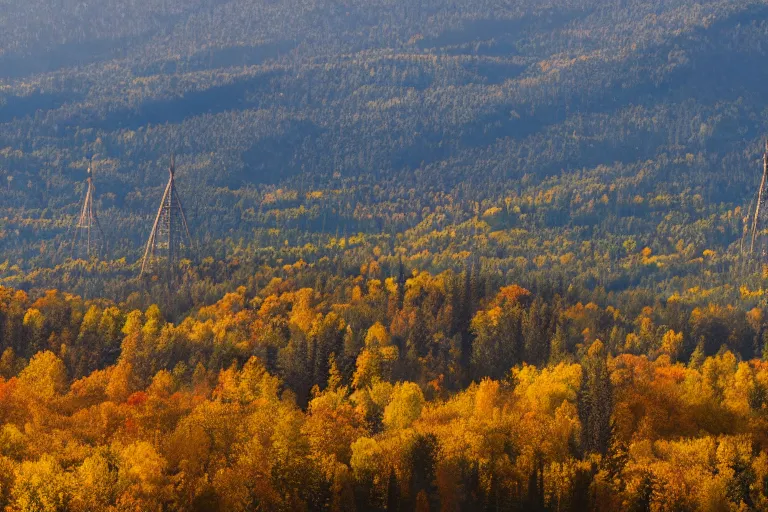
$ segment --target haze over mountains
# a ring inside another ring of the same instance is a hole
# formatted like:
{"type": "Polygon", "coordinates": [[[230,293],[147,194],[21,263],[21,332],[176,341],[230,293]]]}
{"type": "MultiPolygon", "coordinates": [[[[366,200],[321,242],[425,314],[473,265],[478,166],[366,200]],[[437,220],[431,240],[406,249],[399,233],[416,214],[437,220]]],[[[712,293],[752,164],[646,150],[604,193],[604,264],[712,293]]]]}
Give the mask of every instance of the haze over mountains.
{"type": "MultiPolygon", "coordinates": [[[[599,232],[602,238],[634,236],[657,252],[669,252],[692,224],[749,204],[759,179],[758,160],[768,128],[766,45],[768,6],[764,1],[417,1],[350,2],[252,1],[6,2],[0,10],[0,169],[8,188],[1,201],[0,248],[13,265],[48,266],[63,259],[60,247],[82,191],[88,158],[94,157],[100,211],[109,226],[112,258],[137,259],[164,184],[168,153],[179,153],[179,183],[205,253],[222,253],[215,240],[248,238],[264,229],[282,229],[290,245],[318,244],[344,233],[417,233],[426,226],[458,226],[493,206],[550,190],[556,199],[518,215],[508,212],[492,229],[519,227],[582,241],[599,232]],[[433,220],[437,211],[451,211],[446,220],[433,220]]],[[[694,231],[697,245],[727,250],[741,236],[741,224],[694,231]]],[[[488,258],[513,256],[505,247],[479,247],[488,258]]]]}

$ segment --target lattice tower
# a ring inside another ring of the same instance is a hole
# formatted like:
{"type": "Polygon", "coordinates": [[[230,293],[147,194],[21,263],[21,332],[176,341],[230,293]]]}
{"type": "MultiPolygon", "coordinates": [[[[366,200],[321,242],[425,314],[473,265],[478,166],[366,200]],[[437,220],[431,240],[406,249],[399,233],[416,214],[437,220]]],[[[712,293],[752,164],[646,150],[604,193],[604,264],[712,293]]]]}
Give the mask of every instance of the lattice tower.
{"type": "Polygon", "coordinates": [[[141,266],[141,275],[153,274],[172,280],[175,273],[175,269],[179,259],[192,245],[191,237],[183,207],[175,186],[175,160],[172,155],[169,170],[169,179],[164,191],[156,217],[147,243],[141,266]]]}
{"type": "Polygon", "coordinates": [[[768,203],[768,172],[768,142],[767,140],[763,163],[763,173],[760,186],[757,195],[757,200],[752,221],[750,241],[750,256],[757,259],[763,264],[768,263],[768,203]]]}
{"type": "Polygon", "coordinates": [[[71,255],[73,259],[84,259],[99,258],[103,256],[105,241],[104,233],[99,223],[96,209],[94,205],[95,187],[93,183],[93,175],[91,166],[89,166],[87,177],[87,188],[85,198],[78,218],[74,227],[74,231],[71,248],[71,255]]]}

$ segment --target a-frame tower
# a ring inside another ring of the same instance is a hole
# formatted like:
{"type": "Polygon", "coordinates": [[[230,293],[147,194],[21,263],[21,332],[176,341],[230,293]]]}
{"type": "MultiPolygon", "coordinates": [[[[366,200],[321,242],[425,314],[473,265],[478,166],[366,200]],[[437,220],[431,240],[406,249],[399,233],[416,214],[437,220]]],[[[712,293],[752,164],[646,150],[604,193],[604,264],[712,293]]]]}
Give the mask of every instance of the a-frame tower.
{"type": "Polygon", "coordinates": [[[757,195],[757,200],[753,217],[750,235],[750,257],[755,258],[763,264],[768,263],[768,203],[768,172],[768,142],[767,140],[763,163],[763,173],[760,186],[757,195]]]}
{"type": "Polygon", "coordinates": [[[169,281],[173,280],[176,266],[184,250],[191,248],[192,242],[185,214],[178,194],[175,187],[175,159],[172,155],[169,170],[169,177],[145,250],[141,267],[141,276],[154,274],[169,281]]]}
{"type": "Polygon", "coordinates": [[[99,258],[103,256],[105,240],[103,231],[99,223],[96,209],[94,203],[95,188],[93,184],[93,178],[92,167],[89,165],[87,173],[87,189],[84,201],[78,218],[74,228],[74,232],[71,247],[71,257],[74,259],[84,259],[99,258]]]}

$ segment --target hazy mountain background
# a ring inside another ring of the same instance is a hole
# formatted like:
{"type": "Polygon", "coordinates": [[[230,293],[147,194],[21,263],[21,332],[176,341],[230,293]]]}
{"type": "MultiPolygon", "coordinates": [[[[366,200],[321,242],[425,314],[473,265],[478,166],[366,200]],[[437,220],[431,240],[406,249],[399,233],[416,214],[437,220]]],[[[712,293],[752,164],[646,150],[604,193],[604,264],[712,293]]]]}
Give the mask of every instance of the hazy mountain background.
{"type": "Polygon", "coordinates": [[[168,154],[178,153],[179,186],[203,255],[221,256],[252,240],[258,246],[314,247],[318,259],[329,241],[354,232],[378,236],[381,247],[428,254],[427,261],[436,268],[458,262],[432,260],[430,255],[471,250],[506,269],[520,254],[529,259],[591,241],[599,254],[621,252],[627,237],[658,254],[680,252],[682,246],[734,253],[742,232],[742,217],[759,184],[763,139],[768,132],[768,2],[760,1],[477,0],[307,1],[29,0],[0,0],[0,259],[27,271],[63,262],[67,251],[61,250],[81,196],[89,157],[94,159],[100,217],[110,240],[110,258],[137,260],[167,176],[168,154]],[[479,228],[468,221],[486,219],[479,228]]]}

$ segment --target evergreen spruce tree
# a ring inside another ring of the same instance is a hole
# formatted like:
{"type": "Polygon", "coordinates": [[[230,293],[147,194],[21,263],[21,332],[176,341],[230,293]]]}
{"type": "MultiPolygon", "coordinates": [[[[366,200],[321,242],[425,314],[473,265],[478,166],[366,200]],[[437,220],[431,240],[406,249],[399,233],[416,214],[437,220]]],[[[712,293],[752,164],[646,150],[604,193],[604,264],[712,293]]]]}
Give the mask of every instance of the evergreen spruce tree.
{"type": "Polygon", "coordinates": [[[406,277],[405,268],[402,260],[402,256],[399,256],[398,271],[398,276],[397,280],[398,288],[397,295],[398,293],[398,309],[400,310],[403,308],[405,292],[406,277]]]}
{"type": "MultiPolygon", "coordinates": [[[[427,434],[418,436],[414,443],[410,454],[411,464],[411,486],[410,499],[414,501],[420,493],[424,493],[426,496],[430,505],[430,509],[438,510],[438,492],[436,482],[436,468],[438,456],[438,442],[436,437],[432,434],[427,434]]],[[[413,506],[407,508],[413,511],[413,506]]]]}
{"type": "Polygon", "coordinates": [[[386,512],[397,512],[400,508],[400,489],[395,472],[391,469],[389,477],[387,491],[386,512]]]}
{"type": "Polygon", "coordinates": [[[610,447],[612,431],[611,417],[613,410],[613,392],[607,365],[607,358],[604,345],[601,341],[597,340],[592,345],[582,363],[582,378],[578,401],[578,411],[582,426],[582,449],[584,454],[595,453],[605,455],[610,447]]]}
{"type": "Polygon", "coordinates": [[[566,360],[568,355],[567,350],[567,341],[564,328],[562,324],[558,324],[555,330],[555,333],[550,342],[549,364],[554,366],[566,360]]]}

